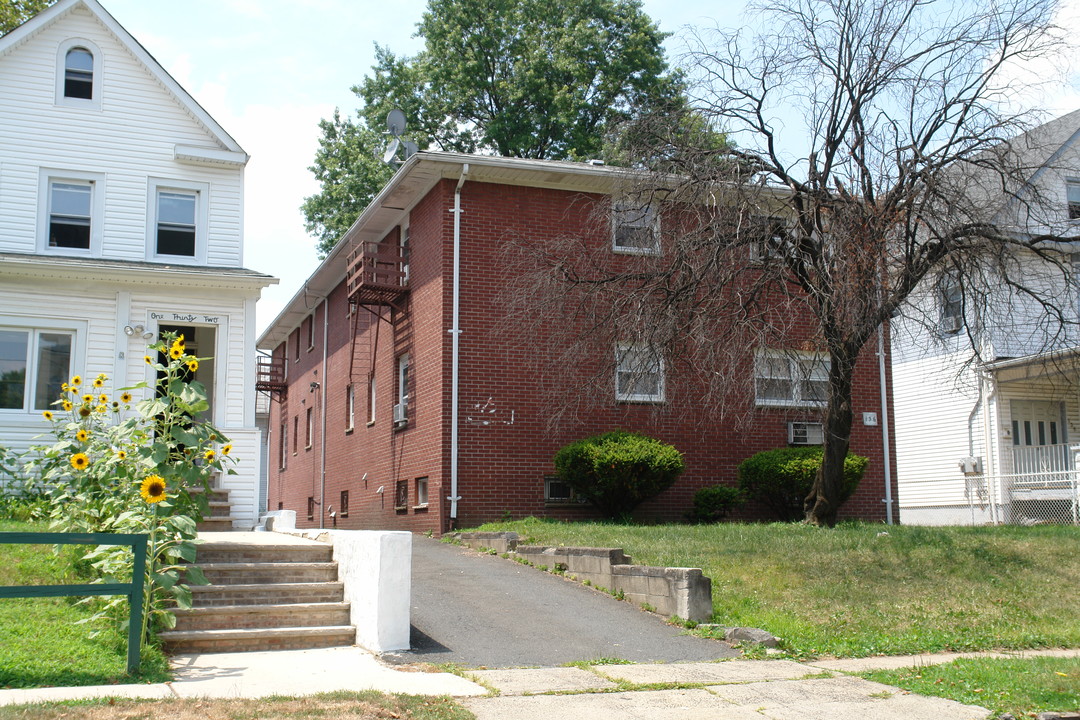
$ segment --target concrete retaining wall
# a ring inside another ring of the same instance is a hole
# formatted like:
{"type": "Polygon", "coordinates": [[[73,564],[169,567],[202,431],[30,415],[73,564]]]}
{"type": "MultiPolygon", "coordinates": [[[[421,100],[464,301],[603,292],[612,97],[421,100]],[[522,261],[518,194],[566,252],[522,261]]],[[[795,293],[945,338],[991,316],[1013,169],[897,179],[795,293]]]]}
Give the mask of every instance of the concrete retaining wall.
{"type": "Polygon", "coordinates": [[[618,548],[556,547],[518,545],[517,533],[463,532],[447,536],[475,549],[489,549],[501,553],[512,553],[536,566],[543,566],[552,571],[563,571],[581,581],[587,580],[593,585],[612,592],[622,592],[626,599],[638,605],[649,605],[659,614],[670,617],[677,617],[699,622],[706,622],[712,617],[711,580],[697,568],[666,568],[631,564],[631,558],[618,548]]]}

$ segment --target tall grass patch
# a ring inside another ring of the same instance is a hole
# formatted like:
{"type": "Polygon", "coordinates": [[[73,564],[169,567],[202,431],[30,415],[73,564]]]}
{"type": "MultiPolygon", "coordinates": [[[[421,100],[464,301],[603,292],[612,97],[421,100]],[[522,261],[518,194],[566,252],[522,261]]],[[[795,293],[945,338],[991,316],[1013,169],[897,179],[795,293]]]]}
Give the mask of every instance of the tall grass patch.
{"type": "Polygon", "coordinates": [[[793,655],[858,657],[882,654],[1080,646],[1080,599],[1069,590],[1080,582],[1080,528],[1062,526],[934,528],[851,523],[827,530],[801,525],[778,524],[664,525],[649,526],[600,523],[564,523],[531,520],[485,525],[482,530],[512,530],[538,544],[622,547],[640,564],[701,568],[713,581],[714,622],[725,625],[760,627],[780,636],[793,655]]]}

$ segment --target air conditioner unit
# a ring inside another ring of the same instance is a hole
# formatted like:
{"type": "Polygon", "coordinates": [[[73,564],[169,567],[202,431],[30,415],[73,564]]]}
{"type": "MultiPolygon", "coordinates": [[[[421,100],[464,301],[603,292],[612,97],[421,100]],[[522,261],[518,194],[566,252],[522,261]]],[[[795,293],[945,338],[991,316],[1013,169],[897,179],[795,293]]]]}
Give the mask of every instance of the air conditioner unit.
{"type": "Polygon", "coordinates": [[[788,422],[789,445],[823,445],[823,427],[821,423],[811,422],[788,422]]]}
{"type": "Polygon", "coordinates": [[[393,422],[396,424],[403,424],[407,422],[407,405],[404,403],[398,403],[393,406],[393,422]]]}
{"type": "Polygon", "coordinates": [[[963,318],[958,315],[950,315],[942,318],[941,325],[942,332],[952,334],[959,332],[963,326],[963,318]]]}

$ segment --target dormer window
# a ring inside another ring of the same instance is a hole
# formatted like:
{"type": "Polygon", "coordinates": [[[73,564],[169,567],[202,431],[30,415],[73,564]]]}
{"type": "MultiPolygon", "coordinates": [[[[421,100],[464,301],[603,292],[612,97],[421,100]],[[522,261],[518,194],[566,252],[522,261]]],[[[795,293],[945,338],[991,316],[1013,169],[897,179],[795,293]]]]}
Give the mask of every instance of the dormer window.
{"type": "Polygon", "coordinates": [[[65,59],[64,92],[64,97],[93,100],[94,61],[93,54],[84,47],[74,47],[67,51],[65,59]]]}

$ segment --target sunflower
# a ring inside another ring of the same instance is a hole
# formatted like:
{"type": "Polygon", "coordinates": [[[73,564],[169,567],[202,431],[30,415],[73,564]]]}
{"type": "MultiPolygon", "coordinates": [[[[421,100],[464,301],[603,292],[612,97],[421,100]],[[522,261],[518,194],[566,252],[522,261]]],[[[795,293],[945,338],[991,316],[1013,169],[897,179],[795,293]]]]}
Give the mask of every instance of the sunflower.
{"type": "Polygon", "coordinates": [[[83,453],[77,453],[70,458],[70,461],[73,468],[80,471],[86,469],[90,463],[88,456],[83,453]]]}
{"type": "Polygon", "coordinates": [[[225,444],[221,449],[221,454],[224,456],[228,456],[232,449],[232,444],[225,444]]]}
{"type": "Polygon", "coordinates": [[[169,354],[170,358],[174,360],[180,359],[184,354],[184,348],[174,345],[170,349],[169,354]]]}
{"type": "Polygon", "coordinates": [[[187,367],[190,372],[196,372],[199,366],[198,359],[193,358],[187,362],[187,367]]]}
{"type": "Polygon", "coordinates": [[[93,402],[95,397],[91,394],[86,394],[82,396],[82,401],[87,404],[89,404],[93,402]]]}
{"type": "Polygon", "coordinates": [[[153,361],[152,357],[148,355],[144,355],[144,360],[147,364],[151,364],[154,362],[153,361]]]}
{"type": "Polygon", "coordinates": [[[120,397],[121,402],[126,404],[132,402],[132,395],[127,392],[123,392],[120,397]]]}
{"type": "Polygon", "coordinates": [[[73,405],[70,400],[62,400],[61,406],[64,411],[72,411],[73,405]]]}
{"type": "Polygon", "coordinates": [[[69,384],[65,382],[61,384],[61,389],[62,393],[66,393],[72,390],[72,388],[68,385],[69,384]]]}
{"type": "Polygon", "coordinates": [[[82,379],[80,375],[76,375],[71,378],[69,385],[72,387],[77,387],[81,385],[82,379]]]}
{"type": "Polygon", "coordinates": [[[105,383],[104,377],[100,376],[93,381],[93,386],[96,388],[102,388],[105,383]]]}
{"type": "Polygon", "coordinates": [[[140,495],[147,503],[156,503],[166,499],[166,482],[161,476],[155,475],[148,475],[142,482],[140,486],[140,495]]]}
{"type": "Polygon", "coordinates": [[[79,429],[76,434],[76,440],[80,442],[86,442],[89,438],[89,434],[87,430],[83,429],[79,429]]]}
{"type": "Polygon", "coordinates": [[[204,454],[204,459],[208,461],[214,460],[216,454],[213,449],[207,449],[204,454]]]}
{"type": "Polygon", "coordinates": [[[119,412],[120,408],[120,403],[116,401],[113,401],[111,405],[112,410],[115,412],[119,412]]]}
{"type": "Polygon", "coordinates": [[[126,451],[122,450],[118,450],[117,449],[116,454],[117,459],[121,460],[125,460],[127,458],[127,454],[126,451]]]}
{"type": "Polygon", "coordinates": [[[47,420],[52,421],[53,419],[53,414],[50,410],[45,410],[43,413],[43,417],[47,420]]]}
{"type": "Polygon", "coordinates": [[[95,412],[99,413],[103,413],[107,411],[108,407],[106,404],[100,404],[94,408],[95,412]]]}
{"type": "Polygon", "coordinates": [[[78,414],[83,418],[89,417],[93,413],[91,408],[88,404],[84,404],[79,407],[78,414]]]}

